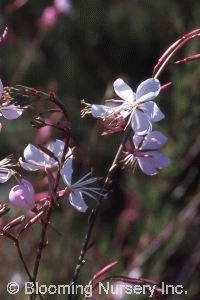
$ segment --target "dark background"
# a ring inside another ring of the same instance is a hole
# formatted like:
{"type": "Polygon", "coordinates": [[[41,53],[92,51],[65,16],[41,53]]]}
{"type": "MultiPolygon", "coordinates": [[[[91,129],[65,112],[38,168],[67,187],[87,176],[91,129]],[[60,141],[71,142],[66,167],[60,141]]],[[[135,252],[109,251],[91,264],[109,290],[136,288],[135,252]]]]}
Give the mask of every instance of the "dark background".
{"type": "MultiPolygon", "coordinates": [[[[200,26],[200,5],[198,0],[162,0],[128,0],[122,1],[112,0],[89,0],[71,1],[71,7],[67,13],[60,13],[51,26],[45,25],[42,17],[46,8],[53,5],[52,1],[29,0],[20,5],[20,1],[0,1],[0,25],[1,33],[7,25],[9,29],[8,38],[0,50],[0,76],[5,87],[20,84],[33,87],[46,92],[55,91],[67,108],[71,120],[73,141],[79,149],[81,164],[86,172],[92,166],[96,176],[104,176],[113,159],[121,140],[121,134],[101,138],[100,126],[92,117],[80,118],[81,100],[91,103],[99,103],[113,96],[112,83],[118,77],[124,78],[135,90],[140,82],[152,76],[153,67],[163,52],[174,42],[184,34],[200,26]]],[[[173,297],[167,299],[198,299],[200,295],[200,222],[199,209],[200,125],[200,110],[199,106],[200,92],[200,61],[174,66],[173,61],[199,52],[200,38],[189,43],[171,60],[159,78],[162,84],[172,82],[172,87],[162,93],[156,101],[165,115],[165,119],[154,127],[165,133],[169,139],[164,151],[172,160],[172,165],[161,172],[160,176],[148,177],[137,170],[135,174],[118,169],[115,175],[110,197],[103,205],[94,236],[95,243],[87,255],[88,261],[83,268],[79,279],[81,283],[86,284],[96,272],[112,261],[119,260],[119,265],[114,272],[115,275],[141,276],[159,282],[164,281],[168,284],[182,284],[189,294],[173,297]]],[[[83,215],[65,205],[53,215],[52,224],[63,236],[59,236],[54,232],[49,230],[49,245],[45,250],[40,272],[40,279],[43,284],[67,284],[75,266],[85,232],[89,212],[83,215]]],[[[31,113],[27,112],[18,120],[10,122],[2,120],[3,128],[0,138],[0,153],[2,158],[13,152],[19,157],[28,143],[34,143],[35,132],[30,123],[31,113]]],[[[11,242],[3,238],[0,241],[1,283],[1,293],[7,297],[5,286],[15,273],[23,279],[25,275],[17,257],[16,250],[11,242]]],[[[38,240],[39,224],[22,235],[24,255],[32,266],[38,240]]],[[[1,201],[8,201],[8,190],[14,182],[2,186],[1,201]]],[[[11,208],[11,217],[20,214],[11,208]]],[[[23,291],[14,299],[23,299],[23,291]]],[[[134,296],[134,299],[146,299],[144,297],[134,296]]],[[[59,297],[51,299],[65,299],[59,297]]]]}

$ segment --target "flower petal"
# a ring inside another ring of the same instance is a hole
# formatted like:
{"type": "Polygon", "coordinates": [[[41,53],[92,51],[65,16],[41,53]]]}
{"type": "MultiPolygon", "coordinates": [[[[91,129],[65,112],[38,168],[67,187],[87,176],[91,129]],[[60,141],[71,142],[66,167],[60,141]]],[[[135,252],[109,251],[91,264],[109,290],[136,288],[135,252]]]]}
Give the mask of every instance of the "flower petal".
{"type": "Polygon", "coordinates": [[[90,111],[93,117],[97,118],[101,117],[105,117],[103,116],[110,111],[110,108],[108,106],[104,105],[97,105],[93,104],[92,106],[91,104],[90,111]]]}
{"type": "Polygon", "coordinates": [[[133,103],[135,101],[136,97],[135,93],[132,90],[129,85],[128,85],[120,78],[116,80],[115,80],[113,84],[114,89],[116,94],[120,97],[126,101],[130,103],[133,103]]]}
{"type": "Polygon", "coordinates": [[[83,212],[85,212],[86,211],[88,207],[84,201],[83,197],[81,192],[77,190],[76,190],[72,191],[72,192],[69,197],[69,201],[71,205],[75,207],[78,211],[83,212]]]}
{"type": "Polygon", "coordinates": [[[62,169],[61,169],[60,173],[65,184],[69,186],[71,185],[72,177],[73,170],[72,166],[73,156],[70,156],[65,162],[62,169]]]}
{"type": "Polygon", "coordinates": [[[4,183],[10,179],[10,178],[14,173],[11,169],[1,168],[0,169],[0,183],[4,183]]]}
{"type": "Polygon", "coordinates": [[[50,151],[54,153],[55,157],[58,157],[56,158],[61,159],[63,152],[65,144],[63,141],[56,139],[56,141],[50,142],[47,147],[50,151]]]}
{"type": "MultiPolygon", "coordinates": [[[[62,141],[57,139],[56,141],[51,141],[53,142],[48,143],[47,148],[49,150],[53,153],[56,158],[60,161],[62,157],[64,148],[65,147],[65,143],[62,141]]],[[[58,164],[56,160],[52,157],[47,154],[44,154],[45,160],[47,165],[48,165],[52,167],[56,166],[58,164]]],[[[70,151],[71,154],[71,148],[68,152],[70,151]]]]}
{"type": "Polygon", "coordinates": [[[138,159],[137,157],[137,160],[141,170],[147,175],[151,175],[152,176],[158,174],[159,171],[158,170],[154,164],[153,159],[148,159],[143,157],[139,157],[138,159]]]}
{"type": "Polygon", "coordinates": [[[145,102],[141,104],[140,105],[140,109],[143,111],[150,117],[151,121],[156,122],[160,121],[161,120],[165,117],[164,115],[159,108],[156,103],[152,101],[147,101],[149,102],[145,102]]]}
{"type": "Polygon", "coordinates": [[[25,161],[29,163],[33,164],[39,167],[40,166],[45,166],[45,157],[43,152],[39,149],[33,145],[32,144],[28,144],[23,153],[25,161]]]}
{"type": "Polygon", "coordinates": [[[167,141],[168,138],[159,131],[151,131],[153,132],[149,132],[145,137],[143,137],[136,135],[138,134],[134,135],[133,140],[135,146],[137,149],[140,145],[140,149],[145,150],[155,150],[159,149],[164,146],[164,145],[167,141]]]}
{"type": "Polygon", "coordinates": [[[154,78],[150,78],[141,83],[138,87],[136,93],[136,102],[141,102],[150,101],[156,97],[159,94],[160,90],[160,84],[159,80],[154,78]]]}
{"type": "Polygon", "coordinates": [[[137,160],[141,169],[145,174],[150,175],[154,175],[158,174],[159,170],[170,165],[171,161],[166,155],[157,151],[149,151],[147,152],[146,153],[146,157],[138,157],[137,160]]]}
{"type": "MultiPolygon", "coordinates": [[[[136,149],[142,149],[141,146],[142,146],[142,142],[144,141],[145,136],[140,135],[139,136],[136,132],[133,137],[133,142],[136,149]]],[[[130,145],[129,144],[129,149],[131,149],[130,145]]]]}
{"type": "Polygon", "coordinates": [[[24,110],[25,109],[19,108],[20,107],[13,105],[15,104],[13,104],[3,107],[0,108],[1,113],[5,118],[10,120],[15,119],[16,119],[20,116],[21,116],[24,110]]]}
{"type": "MultiPolygon", "coordinates": [[[[156,151],[156,155],[154,155],[153,160],[154,164],[156,167],[156,168],[160,170],[161,169],[170,165],[171,163],[171,161],[169,157],[162,153],[156,151]]],[[[155,154],[155,151],[154,152],[155,154]]]]}
{"type": "Polygon", "coordinates": [[[143,112],[138,109],[136,109],[132,117],[131,124],[132,127],[135,133],[136,132],[138,134],[143,135],[148,133],[152,129],[152,125],[148,116],[143,112]]]}
{"type": "Polygon", "coordinates": [[[43,166],[36,165],[32,163],[28,163],[23,161],[22,158],[22,157],[19,158],[19,162],[21,166],[21,167],[28,171],[36,171],[43,168],[43,166]]]}

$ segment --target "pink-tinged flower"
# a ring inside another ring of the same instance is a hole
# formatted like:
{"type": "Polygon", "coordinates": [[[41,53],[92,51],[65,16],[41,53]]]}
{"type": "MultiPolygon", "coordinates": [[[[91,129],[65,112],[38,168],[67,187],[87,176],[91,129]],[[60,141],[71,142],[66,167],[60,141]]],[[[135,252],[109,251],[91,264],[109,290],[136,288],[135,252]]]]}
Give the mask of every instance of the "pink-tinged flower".
{"type": "Polygon", "coordinates": [[[29,209],[33,206],[34,202],[35,194],[34,189],[31,183],[24,179],[20,179],[20,184],[13,186],[9,193],[9,201],[15,206],[19,208],[25,209],[29,209]]]}
{"type": "Polygon", "coordinates": [[[15,174],[15,172],[12,168],[17,164],[13,161],[13,158],[11,154],[10,156],[9,156],[5,158],[0,161],[0,183],[4,183],[8,181],[11,177],[11,176],[15,174]]]}
{"type": "Polygon", "coordinates": [[[138,163],[141,169],[145,174],[150,175],[154,175],[158,174],[159,170],[170,165],[171,161],[167,156],[157,150],[163,147],[167,140],[167,137],[158,131],[153,131],[144,136],[138,135],[134,135],[133,140],[135,147],[134,149],[129,142],[126,145],[126,150],[125,157],[122,162],[125,165],[135,168],[136,163],[138,163]]]}
{"type": "Polygon", "coordinates": [[[69,201],[71,205],[75,207],[78,211],[82,212],[86,211],[88,207],[85,202],[83,196],[84,195],[85,195],[95,200],[97,195],[101,195],[100,192],[100,188],[89,186],[88,185],[95,183],[98,179],[94,177],[91,177],[91,173],[87,174],[76,182],[72,184],[72,175],[73,171],[72,164],[73,158],[69,157],[66,161],[62,169],[61,170],[61,175],[65,184],[66,184],[70,191],[69,197],[69,201]]]}
{"type": "Polygon", "coordinates": [[[99,118],[99,117],[105,120],[116,114],[120,114],[121,117],[125,118],[129,117],[127,124],[131,123],[133,130],[138,134],[143,135],[147,133],[152,130],[152,122],[157,122],[164,118],[163,114],[158,107],[155,102],[151,101],[156,97],[157,97],[160,91],[160,83],[158,79],[152,78],[146,80],[139,85],[135,94],[132,90],[120,77],[113,84],[115,92],[121,99],[115,100],[108,100],[106,105],[91,105],[86,103],[86,108],[82,112],[82,116],[90,112],[94,117],[99,118]]]}
{"type": "MultiPolygon", "coordinates": [[[[24,162],[21,156],[19,159],[20,164],[23,168],[29,171],[36,171],[42,169],[49,168],[53,168],[57,166],[58,166],[58,161],[60,161],[63,155],[63,151],[65,146],[64,142],[60,140],[56,140],[56,141],[51,142],[45,147],[51,152],[47,153],[43,152],[42,150],[38,148],[31,144],[28,144],[24,151],[23,155],[24,157],[24,162]]],[[[69,148],[67,153],[66,156],[67,157],[72,154],[72,152],[70,148],[69,148]]]]}

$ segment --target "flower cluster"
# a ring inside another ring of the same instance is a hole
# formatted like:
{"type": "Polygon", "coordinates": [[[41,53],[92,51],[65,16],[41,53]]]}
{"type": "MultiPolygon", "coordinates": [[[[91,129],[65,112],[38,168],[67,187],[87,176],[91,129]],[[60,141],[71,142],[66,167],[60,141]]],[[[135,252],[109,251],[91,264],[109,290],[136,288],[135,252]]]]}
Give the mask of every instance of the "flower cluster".
{"type": "MultiPolygon", "coordinates": [[[[9,197],[10,202],[17,207],[22,208],[29,208],[33,205],[34,199],[34,190],[32,184],[26,180],[20,179],[20,184],[16,185],[10,190],[9,197]]],[[[16,119],[22,115],[24,109],[19,106],[14,104],[10,104],[10,103],[6,101],[9,96],[6,91],[5,92],[1,79],[0,81],[0,115],[9,120],[12,120],[16,119]]],[[[12,176],[16,176],[16,172],[13,167],[16,167],[16,163],[14,160],[12,155],[0,160],[0,183],[4,183],[8,181],[12,176]]],[[[0,122],[0,130],[2,129],[2,125],[0,122]]]]}
{"type": "Polygon", "coordinates": [[[87,211],[87,206],[84,200],[83,195],[84,194],[93,199],[96,199],[95,195],[100,195],[99,188],[87,186],[97,181],[97,178],[91,177],[91,173],[86,174],[85,176],[74,183],[72,183],[73,169],[72,165],[74,157],[73,153],[71,148],[69,148],[65,155],[64,159],[64,163],[62,164],[63,155],[65,146],[64,142],[60,140],[50,142],[45,148],[40,149],[31,144],[27,145],[23,153],[24,159],[20,157],[19,162],[23,168],[29,171],[45,170],[52,171],[56,168],[59,170],[64,183],[67,185],[66,193],[69,197],[69,201],[71,205],[75,207],[78,211],[83,212],[87,211]]]}
{"type": "Polygon", "coordinates": [[[170,159],[158,151],[165,143],[167,139],[164,135],[157,131],[152,131],[152,123],[157,122],[163,119],[164,115],[160,110],[156,103],[153,101],[158,95],[161,88],[159,80],[155,78],[150,78],[141,83],[137,88],[136,93],[120,78],[115,81],[113,85],[115,93],[121,98],[119,99],[115,99],[107,100],[105,105],[88,104],[84,102],[85,107],[82,111],[82,117],[86,114],[91,114],[93,117],[102,119],[106,129],[103,135],[126,130],[130,125],[134,134],[132,140],[125,143],[125,157],[122,161],[125,166],[128,165],[135,168],[137,161],[141,169],[145,174],[152,175],[157,174],[159,170],[169,165],[170,163],[170,159]]]}
{"type": "MultiPolygon", "coordinates": [[[[170,164],[170,159],[165,155],[158,151],[167,141],[166,137],[158,131],[152,131],[152,124],[163,119],[164,115],[153,100],[157,97],[161,89],[159,80],[154,78],[147,79],[139,85],[135,93],[120,77],[113,84],[115,93],[118,95],[118,99],[107,100],[105,105],[98,105],[85,103],[86,107],[82,111],[82,116],[89,113],[96,118],[102,118],[106,129],[104,135],[116,132],[125,131],[129,126],[134,134],[130,140],[128,135],[124,145],[124,156],[121,162],[124,166],[129,166],[134,170],[137,163],[143,172],[148,175],[155,175],[163,168],[170,164]]],[[[70,146],[66,151],[66,146],[64,142],[60,140],[49,142],[46,146],[35,147],[33,144],[28,144],[25,149],[22,157],[19,158],[19,163],[24,170],[31,171],[44,171],[50,177],[53,185],[55,177],[57,175],[55,182],[59,182],[61,177],[63,182],[66,186],[63,193],[56,190],[56,194],[60,197],[67,195],[71,205],[81,212],[84,212],[88,209],[84,199],[84,195],[96,200],[97,195],[102,196],[99,188],[92,186],[98,179],[91,176],[90,172],[77,181],[73,183],[73,165],[74,155],[70,146]]],[[[18,183],[11,190],[9,194],[9,199],[12,204],[23,209],[29,209],[33,207],[35,200],[35,193],[31,183],[21,178],[18,183]]],[[[0,95],[1,99],[0,108],[0,114],[8,119],[17,119],[23,112],[25,107],[9,101],[10,97],[9,89],[4,88],[0,80],[0,95]]],[[[14,166],[8,157],[0,162],[0,183],[6,182],[15,172],[12,167],[14,166]]]]}
{"type": "MultiPolygon", "coordinates": [[[[74,183],[72,179],[73,173],[72,163],[74,158],[71,147],[66,153],[65,148],[65,143],[59,139],[48,143],[47,147],[41,146],[38,148],[31,144],[28,144],[24,151],[23,156],[19,158],[19,163],[24,170],[31,171],[35,171],[42,170],[49,174],[51,171],[52,175],[56,168],[58,174],[60,174],[66,186],[64,194],[68,196],[70,204],[75,207],[78,211],[83,212],[87,211],[87,206],[82,195],[85,195],[95,200],[97,195],[101,195],[99,188],[89,186],[97,181],[97,178],[91,176],[91,173],[86,174],[85,176],[74,183]]],[[[9,194],[9,199],[12,204],[17,207],[25,210],[30,209],[34,206],[35,198],[35,192],[31,183],[22,178],[18,179],[17,177],[17,173],[13,169],[17,164],[13,163],[11,157],[8,157],[0,161],[0,183],[4,183],[10,179],[13,174],[18,180],[18,184],[12,187],[9,194]]],[[[19,105],[17,99],[20,98],[20,87],[17,89],[13,88],[4,88],[0,79],[0,115],[10,120],[15,119],[22,115],[25,108],[22,104],[19,105]],[[16,102],[12,103],[14,99],[16,102]]],[[[60,2],[55,2],[62,4],[61,0],[60,2]]],[[[33,96],[35,96],[35,92],[33,92],[33,96]]]]}

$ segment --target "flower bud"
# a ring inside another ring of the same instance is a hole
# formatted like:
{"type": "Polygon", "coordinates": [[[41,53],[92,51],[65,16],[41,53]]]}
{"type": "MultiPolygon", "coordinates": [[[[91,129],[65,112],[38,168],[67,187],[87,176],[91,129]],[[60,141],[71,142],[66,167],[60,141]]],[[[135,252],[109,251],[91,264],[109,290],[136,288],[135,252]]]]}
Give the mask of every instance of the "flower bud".
{"type": "Polygon", "coordinates": [[[3,227],[3,231],[6,231],[14,227],[19,225],[24,221],[26,217],[23,215],[19,217],[18,217],[11,221],[3,227]]]}
{"type": "Polygon", "coordinates": [[[4,204],[0,203],[0,217],[1,217],[7,213],[10,209],[5,205],[7,204],[4,204]]]}
{"type": "Polygon", "coordinates": [[[22,184],[16,185],[10,190],[9,197],[10,202],[15,206],[24,209],[30,209],[34,202],[35,195],[33,187],[31,183],[23,179],[22,178],[21,183],[22,184]]]}

